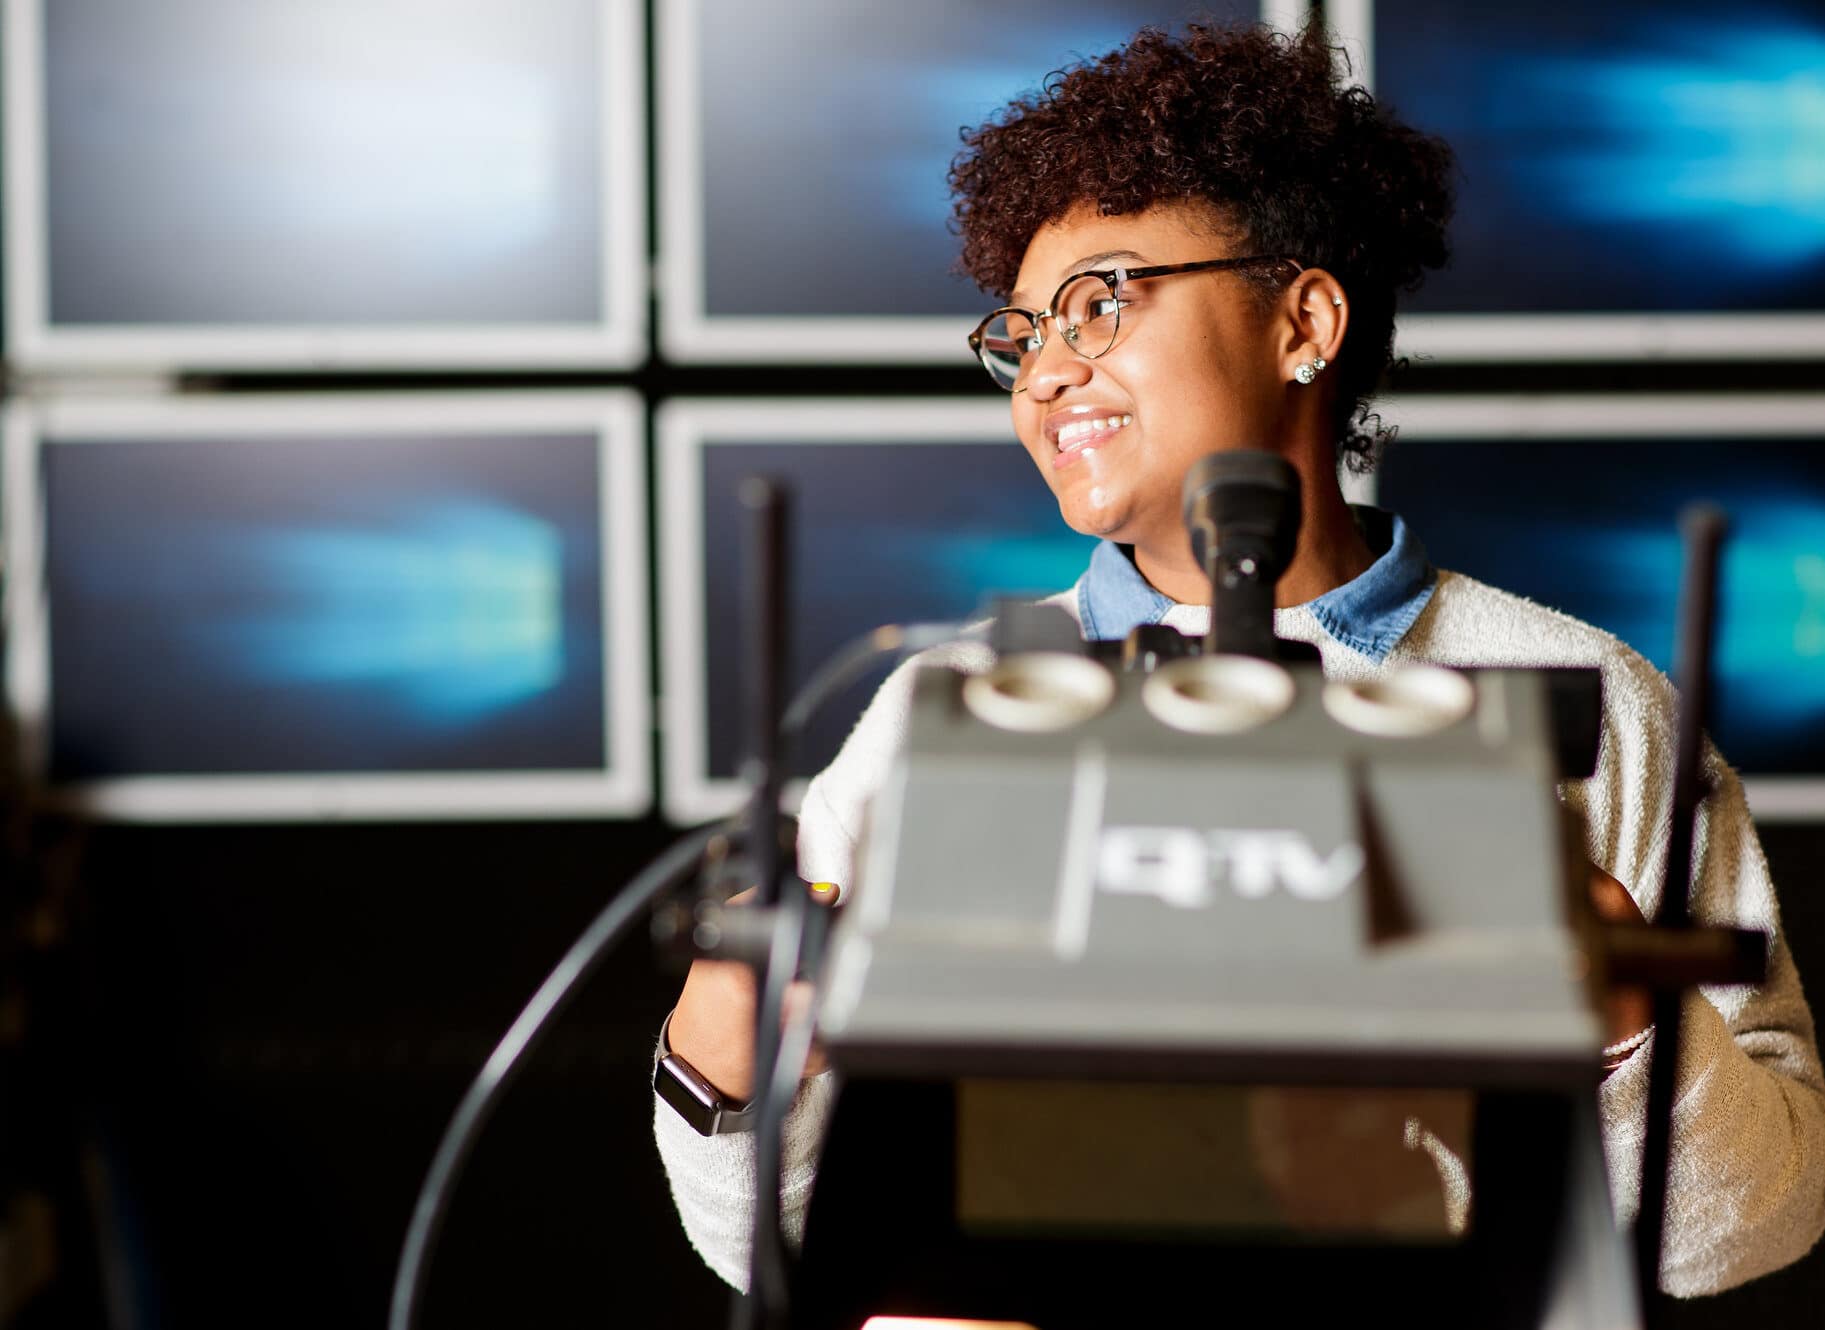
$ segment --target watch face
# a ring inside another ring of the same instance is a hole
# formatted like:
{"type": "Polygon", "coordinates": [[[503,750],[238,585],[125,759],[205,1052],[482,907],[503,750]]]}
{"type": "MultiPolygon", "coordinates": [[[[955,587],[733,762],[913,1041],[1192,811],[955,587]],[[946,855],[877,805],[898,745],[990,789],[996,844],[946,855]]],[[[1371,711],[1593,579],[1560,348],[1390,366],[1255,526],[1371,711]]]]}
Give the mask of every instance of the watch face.
{"type": "Polygon", "coordinates": [[[674,1055],[660,1060],[655,1068],[654,1091],[676,1111],[702,1136],[714,1135],[722,1112],[722,1101],[716,1093],[686,1062],[674,1055]]]}

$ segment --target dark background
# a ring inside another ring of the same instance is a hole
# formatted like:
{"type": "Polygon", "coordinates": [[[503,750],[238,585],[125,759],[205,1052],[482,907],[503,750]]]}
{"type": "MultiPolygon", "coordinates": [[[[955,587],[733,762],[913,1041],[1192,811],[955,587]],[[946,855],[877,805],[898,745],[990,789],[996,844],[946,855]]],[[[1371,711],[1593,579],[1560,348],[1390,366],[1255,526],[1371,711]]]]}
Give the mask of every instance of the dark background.
{"type": "MultiPolygon", "coordinates": [[[[29,1167],[78,1181],[85,1206],[66,1233],[62,1288],[37,1307],[32,1325],[378,1327],[407,1217],[431,1151],[459,1095],[526,998],[587,920],[675,831],[655,819],[611,823],[87,828],[66,891],[67,940],[41,968],[58,1014],[32,1085],[78,1111],[39,1121],[13,1101],[0,1118],[10,1148],[40,1140],[29,1167]],[[97,1228],[119,1243],[105,1286],[83,1246],[97,1228]]],[[[671,1207],[650,1133],[650,1047],[679,984],[638,937],[625,944],[543,1048],[489,1130],[462,1187],[431,1278],[426,1326],[542,1325],[709,1326],[723,1320],[727,1291],[689,1251],[671,1207]]],[[[1397,378],[1400,392],[1742,390],[1816,387],[1817,365],[1685,364],[1676,366],[1414,367],[1397,378]]],[[[831,368],[678,368],[655,358],[630,375],[463,376],[463,385],[632,385],[655,404],[671,396],[830,394],[831,368]]],[[[1768,826],[1763,832],[1801,974],[1825,990],[1825,826],[1768,826]]],[[[1825,1303],[1825,1255],[1729,1294],[1675,1307],[1680,1326],[1794,1325],[1825,1303]]],[[[866,397],[981,392],[979,369],[871,369],[866,397]]],[[[449,377],[261,375],[206,383],[215,390],[451,386],[449,377]]]]}

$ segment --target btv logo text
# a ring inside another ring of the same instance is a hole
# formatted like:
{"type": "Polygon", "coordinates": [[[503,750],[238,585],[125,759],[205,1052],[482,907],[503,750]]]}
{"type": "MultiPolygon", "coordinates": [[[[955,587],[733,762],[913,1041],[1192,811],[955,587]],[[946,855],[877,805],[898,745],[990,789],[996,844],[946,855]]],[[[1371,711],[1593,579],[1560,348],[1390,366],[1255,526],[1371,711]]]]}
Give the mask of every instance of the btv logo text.
{"type": "Polygon", "coordinates": [[[1245,899],[1263,899],[1278,888],[1301,900],[1322,901],[1337,898],[1361,873],[1367,861],[1361,847],[1349,841],[1322,857],[1304,834],[1293,830],[1259,829],[1213,829],[1202,832],[1179,827],[1107,826],[1100,836],[1096,885],[1102,890],[1120,894],[1152,895],[1178,908],[1197,908],[1209,905],[1219,884],[1245,899]]]}

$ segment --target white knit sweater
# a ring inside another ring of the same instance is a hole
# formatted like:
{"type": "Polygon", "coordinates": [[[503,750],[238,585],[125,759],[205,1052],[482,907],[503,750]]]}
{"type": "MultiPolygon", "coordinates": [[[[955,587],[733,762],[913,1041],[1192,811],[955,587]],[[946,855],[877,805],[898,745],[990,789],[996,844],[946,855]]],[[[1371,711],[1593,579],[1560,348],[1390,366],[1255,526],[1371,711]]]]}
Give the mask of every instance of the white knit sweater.
{"type": "MultiPolygon", "coordinates": [[[[1695,846],[1694,920],[1765,929],[1773,939],[1766,982],[1761,987],[1709,987],[1687,998],[1661,1284],[1682,1297],[1721,1291],[1795,1261],[1825,1232],[1825,1089],[1809,1010],[1780,928],[1775,894],[1738,777],[1707,741],[1704,761],[1714,791],[1700,806],[1695,846]]],[[[1670,837],[1674,699],[1669,681],[1634,651],[1600,629],[1460,575],[1442,571],[1426,609],[1380,665],[1329,637],[1306,606],[1275,611],[1276,633],[1317,645],[1327,678],[1361,679],[1407,663],[1495,666],[1599,666],[1603,677],[1605,717],[1598,767],[1591,779],[1563,784],[1560,797],[1585,816],[1591,860],[1625,884],[1649,919],[1656,911],[1670,837]]],[[[905,736],[914,663],[930,662],[979,671],[991,662],[985,647],[962,644],[923,654],[888,677],[834,761],[810,785],[800,817],[800,875],[851,887],[863,812],[905,736]]],[[[655,1099],[655,1135],[687,1235],[711,1269],[735,1287],[747,1286],[754,1163],[751,1134],[699,1137],[670,1107],[655,1099]]],[[[1624,1223],[1638,1208],[1648,1060],[1637,1053],[1602,1083],[1600,1105],[1615,1210],[1624,1223]]],[[[783,1200],[789,1238],[800,1236],[833,1087],[829,1073],[805,1081],[787,1124],[783,1200]]],[[[1208,620],[1206,607],[1179,605],[1166,612],[1166,625],[1201,635],[1208,620]]],[[[1076,614],[1077,595],[1067,591],[1051,601],[1076,614]]]]}

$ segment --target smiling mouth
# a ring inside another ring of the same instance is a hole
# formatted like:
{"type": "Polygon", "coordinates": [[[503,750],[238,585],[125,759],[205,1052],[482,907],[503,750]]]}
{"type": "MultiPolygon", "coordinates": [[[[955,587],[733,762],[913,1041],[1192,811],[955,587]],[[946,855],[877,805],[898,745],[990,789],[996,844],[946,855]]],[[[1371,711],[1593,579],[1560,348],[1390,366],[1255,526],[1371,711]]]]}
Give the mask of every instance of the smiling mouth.
{"type": "Polygon", "coordinates": [[[1104,417],[1074,420],[1060,427],[1056,432],[1055,445],[1058,452],[1063,453],[1084,447],[1089,444],[1102,442],[1132,422],[1133,418],[1131,413],[1104,417]]]}

